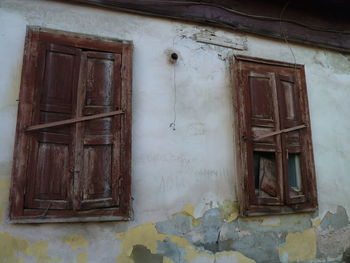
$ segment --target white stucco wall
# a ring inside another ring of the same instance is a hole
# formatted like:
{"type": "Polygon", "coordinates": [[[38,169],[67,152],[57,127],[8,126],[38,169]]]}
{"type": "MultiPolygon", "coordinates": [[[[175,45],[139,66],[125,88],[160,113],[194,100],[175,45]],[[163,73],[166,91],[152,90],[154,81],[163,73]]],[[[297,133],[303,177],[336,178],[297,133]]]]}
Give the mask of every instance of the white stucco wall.
{"type": "MultiPolygon", "coordinates": [[[[114,262],[109,255],[105,255],[101,251],[112,250],[116,256],[120,248],[115,240],[115,234],[146,222],[156,222],[168,219],[175,213],[181,211],[187,203],[195,208],[194,216],[199,217],[210,208],[219,206],[226,200],[235,201],[235,170],[234,119],[232,103],[232,82],[230,78],[229,61],[234,54],[238,54],[294,63],[294,59],[289,48],[284,42],[180,22],[135,15],[79,5],[73,5],[41,0],[0,0],[0,180],[3,186],[0,190],[2,221],[0,225],[0,233],[5,232],[35,242],[37,234],[44,240],[50,240],[48,249],[50,256],[62,258],[63,262],[73,262],[77,253],[63,254],[56,249],[67,245],[61,243],[62,238],[73,233],[85,236],[89,240],[88,262],[114,262]],[[134,41],[133,64],[133,135],[132,188],[134,221],[113,223],[17,225],[10,225],[5,222],[8,194],[7,189],[10,178],[18,99],[25,33],[28,24],[47,28],[134,41]],[[247,38],[248,51],[241,51],[198,43],[190,38],[195,34],[207,29],[227,38],[238,36],[247,38]],[[175,67],[175,81],[173,65],[168,62],[169,51],[178,51],[179,60],[175,67]],[[176,131],[168,127],[174,117],[174,85],[176,85],[176,131]]],[[[327,50],[291,44],[297,63],[305,65],[313,138],[314,154],[316,166],[320,219],[328,211],[335,211],[338,205],[343,206],[350,214],[350,175],[350,132],[350,56],[327,50]]]]}

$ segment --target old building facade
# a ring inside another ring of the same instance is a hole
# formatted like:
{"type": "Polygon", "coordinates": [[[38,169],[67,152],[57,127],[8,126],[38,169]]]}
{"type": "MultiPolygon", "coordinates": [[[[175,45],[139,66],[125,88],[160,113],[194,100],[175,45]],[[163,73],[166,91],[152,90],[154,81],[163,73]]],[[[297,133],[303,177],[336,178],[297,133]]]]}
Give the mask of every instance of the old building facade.
{"type": "MultiPolygon", "coordinates": [[[[287,21],[293,19],[292,5],[278,5],[274,14],[245,9],[237,4],[237,12],[276,17],[264,32],[264,22],[255,24],[241,18],[224,24],[221,18],[234,19],[218,12],[213,4],[203,8],[201,20],[197,15],[201,12],[192,6],[185,8],[157,5],[146,7],[125,1],[80,1],[86,4],[65,1],[26,0],[0,0],[0,120],[0,262],[80,262],[156,263],[301,262],[350,262],[346,250],[350,248],[350,191],[349,112],[350,84],[349,23],[327,24],[325,17],[309,32],[295,30],[300,26],[287,21]],[[55,145],[72,145],[63,140],[66,130],[44,130],[57,134],[55,138],[46,135],[38,142],[50,144],[30,155],[27,140],[33,134],[25,131],[29,126],[74,118],[69,127],[74,127],[72,157],[65,155],[75,164],[66,168],[72,179],[64,179],[66,159],[55,145]],[[79,88],[87,86],[84,98],[73,103],[72,109],[82,108],[85,117],[113,111],[112,115],[102,116],[106,120],[124,119],[118,124],[101,124],[103,128],[86,128],[89,121],[75,122],[81,116],[64,110],[64,84],[72,71],[77,72],[75,85],[70,94],[79,94],[79,88]],[[52,183],[49,193],[53,192],[58,181],[64,185],[66,202],[53,195],[45,197],[43,188],[26,186],[34,179],[42,185],[52,183]],[[86,174],[88,179],[74,175],[80,172],[78,158],[92,167],[86,174]],[[37,121],[35,113],[41,111],[64,115],[37,121]],[[40,98],[54,98],[57,107],[45,106],[40,98]],[[37,84],[49,74],[55,74],[51,84],[37,84]],[[110,102],[107,95],[121,89],[120,96],[110,102]],[[81,145],[87,145],[87,153],[79,149],[79,139],[85,137],[81,145]],[[44,70],[40,70],[41,57],[47,58],[44,70]],[[16,115],[21,106],[23,111],[34,115],[16,115]],[[110,150],[104,150],[105,145],[118,145],[110,150]],[[209,23],[203,23],[209,13],[212,19],[209,23]],[[57,94],[51,97],[37,94],[54,94],[54,84],[57,94]],[[29,40],[29,32],[39,35],[29,40]],[[58,60],[71,54],[75,58],[58,60]],[[90,133],[78,132],[81,126],[90,133]],[[47,44],[42,50],[33,46],[47,44]],[[90,110],[102,106],[102,111],[90,110]]],[[[299,18],[298,23],[310,23],[310,18],[299,18]]]]}

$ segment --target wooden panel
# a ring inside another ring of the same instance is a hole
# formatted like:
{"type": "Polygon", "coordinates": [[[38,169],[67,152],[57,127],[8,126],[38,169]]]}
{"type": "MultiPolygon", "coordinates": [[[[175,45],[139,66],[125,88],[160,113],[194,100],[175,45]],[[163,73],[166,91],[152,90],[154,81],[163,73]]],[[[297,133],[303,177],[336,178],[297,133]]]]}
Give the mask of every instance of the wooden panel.
{"type": "Polygon", "coordinates": [[[85,146],[83,156],[84,154],[84,162],[83,164],[84,170],[82,175],[84,179],[83,184],[83,200],[89,200],[105,198],[111,198],[111,189],[112,181],[111,183],[112,167],[112,145],[99,145],[97,146],[85,146]]]}
{"type": "Polygon", "coordinates": [[[114,54],[109,53],[105,54],[106,53],[87,52],[87,78],[86,89],[85,106],[110,106],[113,101],[113,96],[114,88],[113,83],[114,79],[113,78],[115,73],[114,70],[114,54]]]}
{"type": "MultiPolygon", "coordinates": [[[[69,154],[70,148],[66,145],[62,145],[51,143],[39,143],[38,150],[38,163],[36,167],[35,176],[36,181],[34,195],[34,202],[37,201],[47,200],[45,201],[57,200],[66,201],[67,193],[67,183],[70,173],[69,168],[69,154]]],[[[65,205],[64,208],[68,208],[65,205]]]]}
{"type": "MultiPolygon", "coordinates": [[[[118,207],[120,190],[118,183],[118,179],[121,175],[120,162],[121,133],[120,120],[123,116],[116,116],[87,121],[78,126],[81,137],[80,148],[83,152],[80,158],[81,166],[81,170],[79,188],[79,197],[77,195],[78,209],[87,209],[113,207],[118,207]]],[[[83,52],[83,63],[82,76],[85,80],[81,87],[80,96],[82,114],[96,114],[121,108],[121,56],[117,54],[103,52],[83,52]]]]}
{"type": "MultiPolygon", "coordinates": [[[[63,126],[44,129],[29,135],[31,139],[29,155],[29,165],[27,173],[27,179],[26,208],[49,209],[65,209],[70,208],[72,204],[71,195],[71,188],[73,184],[71,170],[73,163],[73,135],[74,129],[70,126],[63,126]]],[[[37,74],[40,76],[35,105],[33,119],[33,124],[41,124],[71,118],[74,114],[75,102],[80,60],[79,49],[50,44],[41,44],[41,52],[42,58],[39,70],[37,74]]]]}
{"type": "MultiPolygon", "coordinates": [[[[281,159],[280,142],[277,136],[273,136],[257,140],[248,141],[248,176],[249,200],[250,204],[263,205],[278,205],[282,203],[281,174],[281,159]]],[[[264,134],[272,132],[279,128],[279,114],[277,102],[277,93],[274,74],[267,71],[246,68],[248,79],[245,89],[248,91],[247,96],[246,103],[248,107],[247,112],[247,116],[250,120],[248,127],[251,138],[264,134]]]]}
{"type": "Polygon", "coordinates": [[[251,73],[249,77],[249,85],[251,97],[251,109],[253,125],[259,125],[265,126],[274,127],[275,113],[274,106],[274,102],[273,100],[274,94],[271,83],[271,76],[267,75],[257,74],[251,73]]]}
{"type": "Polygon", "coordinates": [[[76,49],[70,49],[70,54],[66,53],[68,48],[66,47],[62,47],[63,51],[60,52],[60,50],[57,45],[49,45],[49,48],[46,53],[46,57],[44,73],[44,79],[43,84],[41,90],[41,95],[40,104],[50,107],[56,105],[60,107],[59,112],[66,112],[70,113],[72,110],[72,84],[74,76],[74,65],[75,61],[76,49]]]}
{"type": "MultiPolygon", "coordinates": [[[[303,130],[297,130],[297,131],[286,133],[281,136],[282,143],[284,151],[283,153],[284,165],[284,183],[285,181],[284,189],[286,201],[287,204],[294,204],[303,203],[306,201],[305,192],[305,188],[308,175],[306,169],[307,165],[305,155],[302,150],[302,137],[305,134],[303,130]],[[295,181],[300,181],[300,187],[295,187],[293,183],[295,181]]],[[[284,128],[288,128],[301,125],[301,109],[299,92],[299,88],[295,80],[295,75],[298,70],[296,69],[292,75],[277,74],[277,83],[279,94],[280,112],[281,126],[284,128]]]]}

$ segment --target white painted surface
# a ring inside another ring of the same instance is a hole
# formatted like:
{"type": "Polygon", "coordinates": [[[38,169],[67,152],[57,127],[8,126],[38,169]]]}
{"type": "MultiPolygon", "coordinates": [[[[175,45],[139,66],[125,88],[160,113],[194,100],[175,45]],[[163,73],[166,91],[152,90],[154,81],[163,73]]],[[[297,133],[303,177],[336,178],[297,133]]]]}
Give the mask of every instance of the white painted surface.
{"type": "MultiPolygon", "coordinates": [[[[225,200],[235,200],[235,154],[232,98],[232,81],[230,77],[229,60],[236,54],[289,62],[295,62],[290,50],[284,42],[200,26],[76,5],[37,0],[0,0],[0,142],[0,179],[9,180],[14,140],[18,92],[26,26],[33,25],[54,29],[134,41],[133,78],[133,131],[132,194],[135,199],[133,205],[136,220],[125,223],[95,223],[70,225],[42,225],[38,228],[0,224],[0,231],[6,231],[32,239],[38,233],[62,237],[73,232],[108,240],[111,227],[114,233],[125,231],[130,227],[151,221],[155,222],[167,219],[174,213],[181,211],[186,204],[191,203],[195,208],[195,216],[199,216],[207,209],[218,206],[225,200]],[[204,30],[213,30],[229,37],[247,37],[248,51],[240,51],[198,43],[190,38],[204,30]],[[175,67],[175,81],[173,65],[168,62],[169,51],[178,51],[179,59],[175,67]],[[168,127],[174,117],[174,85],[176,85],[176,131],[168,127]]],[[[334,52],[298,45],[291,45],[297,62],[305,65],[314,145],[320,212],[321,217],[328,210],[335,211],[337,205],[344,206],[350,213],[350,175],[350,132],[350,77],[349,56],[334,52]]],[[[99,251],[102,242],[91,249],[99,251]]]]}

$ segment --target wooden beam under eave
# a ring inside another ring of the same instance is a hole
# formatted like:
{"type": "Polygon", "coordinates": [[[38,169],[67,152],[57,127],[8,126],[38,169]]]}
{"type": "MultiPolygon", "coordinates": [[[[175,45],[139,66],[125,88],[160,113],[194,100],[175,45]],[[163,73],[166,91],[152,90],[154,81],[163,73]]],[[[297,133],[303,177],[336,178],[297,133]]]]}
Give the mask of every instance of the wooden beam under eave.
{"type": "Polygon", "coordinates": [[[110,9],[165,18],[169,18],[199,23],[205,25],[216,26],[283,40],[336,50],[344,52],[350,52],[350,21],[337,21],[337,23],[325,19],[321,16],[317,17],[317,7],[315,12],[307,16],[309,11],[292,8],[288,9],[288,17],[283,17],[281,23],[278,11],[284,6],[277,6],[267,1],[266,4],[271,6],[259,6],[263,1],[252,0],[250,6],[246,4],[245,8],[239,9],[234,5],[240,1],[225,0],[215,1],[206,1],[194,0],[190,1],[158,0],[97,0],[67,0],[65,1],[93,5],[103,7],[110,9]]]}

